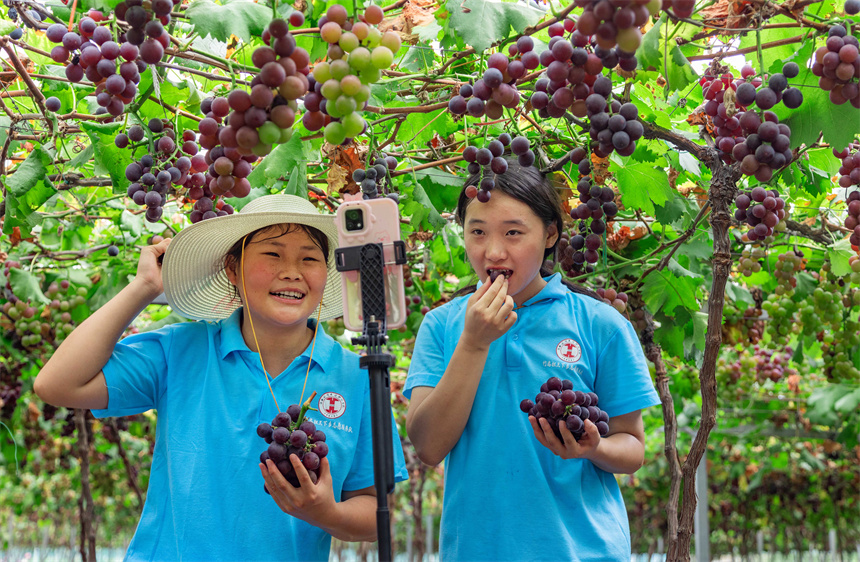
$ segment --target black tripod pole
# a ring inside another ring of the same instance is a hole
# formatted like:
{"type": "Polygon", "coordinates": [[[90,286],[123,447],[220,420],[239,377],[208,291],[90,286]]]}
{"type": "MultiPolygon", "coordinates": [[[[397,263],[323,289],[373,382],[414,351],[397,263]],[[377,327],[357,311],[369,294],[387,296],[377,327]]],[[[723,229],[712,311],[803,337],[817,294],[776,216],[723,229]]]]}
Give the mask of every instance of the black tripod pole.
{"type": "MultiPolygon", "coordinates": [[[[369,244],[362,246],[336,250],[339,271],[360,270],[361,276],[362,314],[364,321],[363,336],[353,339],[353,344],[367,346],[367,354],[359,359],[361,368],[368,369],[370,379],[371,415],[375,489],[377,496],[377,519],[378,557],[380,562],[391,562],[392,550],[388,496],[394,489],[393,436],[391,420],[390,383],[389,369],[394,363],[394,357],[382,350],[386,340],[386,309],[384,275],[384,257],[382,244],[369,244]]],[[[395,243],[397,263],[405,263],[405,253],[403,243],[395,243]]]]}
{"type": "MultiPolygon", "coordinates": [[[[370,380],[371,414],[374,469],[374,478],[377,497],[377,520],[378,554],[380,562],[390,562],[392,558],[392,551],[390,527],[390,515],[388,505],[388,496],[394,489],[393,451],[392,436],[389,367],[393,364],[393,357],[381,351],[381,342],[384,337],[379,334],[373,335],[368,334],[367,339],[377,341],[372,345],[368,341],[368,354],[360,359],[361,366],[368,369],[370,380]]],[[[377,322],[370,322],[369,327],[375,328],[377,322]]]]}

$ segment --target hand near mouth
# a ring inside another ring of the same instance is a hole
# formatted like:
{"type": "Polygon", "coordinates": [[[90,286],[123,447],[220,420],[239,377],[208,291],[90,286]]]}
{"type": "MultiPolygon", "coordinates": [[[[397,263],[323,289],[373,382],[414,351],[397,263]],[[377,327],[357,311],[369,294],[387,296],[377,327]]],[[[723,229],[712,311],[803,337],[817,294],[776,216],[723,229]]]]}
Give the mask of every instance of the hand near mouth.
{"type": "Polygon", "coordinates": [[[517,313],[513,312],[514,304],[513,298],[507,294],[508,282],[501,270],[491,270],[492,272],[499,271],[494,280],[485,283],[468,299],[463,336],[460,341],[474,350],[486,351],[490,344],[509,330],[516,323],[517,313]]]}

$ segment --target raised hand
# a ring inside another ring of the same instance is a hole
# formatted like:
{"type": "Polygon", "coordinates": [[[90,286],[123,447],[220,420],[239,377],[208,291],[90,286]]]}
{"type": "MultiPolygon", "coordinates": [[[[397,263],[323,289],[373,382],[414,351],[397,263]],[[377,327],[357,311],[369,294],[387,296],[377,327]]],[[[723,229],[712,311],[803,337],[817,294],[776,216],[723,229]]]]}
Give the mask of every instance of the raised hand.
{"type": "Polygon", "coordinates": [[[494,281],[485,283],[470,297],[468,301],[463,335],[461,341],[474,349],[487,349],[491,343],[508,331],[516,323],[517,316],[514,310],[514,299],[507,294],[508,282],[504,275],[499,275],[494,281]]]}
{"type": "Polygon", "coordinates": [[[163,291],[162,271],[161,258],[165,253],[171,241],[169,237],[156,244],[150,246],[146,246],[141,249],[137,272],[136,279],[144,284],[152,292],[153,298],[163,291]]]}

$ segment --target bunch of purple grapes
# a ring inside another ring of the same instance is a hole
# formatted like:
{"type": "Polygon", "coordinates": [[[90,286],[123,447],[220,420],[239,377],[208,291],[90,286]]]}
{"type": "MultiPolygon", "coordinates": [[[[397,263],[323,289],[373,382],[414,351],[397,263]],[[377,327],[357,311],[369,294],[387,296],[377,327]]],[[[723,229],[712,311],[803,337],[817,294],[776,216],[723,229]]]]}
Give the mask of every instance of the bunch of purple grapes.
{"type": "Polygon", "coordinates": [[[683,18],[691,18],[695,4],[695,0],[662,0],[662,9],[667,10],[671,8],[676,17],[683,18]]]}
{"type": "Polygon", "coordinates": [[[479,149],[474,146],[467,146],[463,152],[464,159],[468,164],[467,170],[472,175],[480,174],[479,186],[470,185],[465,188],[465,195],[470,198],[476,198],[481,202],[489,201],[491,192],[495,187],[495,176],[505,174],[508,169],[508,162],[503,156],[506,148],[510,147],[512,153],[517,156],[517,160],[520,166],[527,167],[533,165],[535,160],[534,152],[530,148],[530,140],[524,136],[518,136],[512,139],[509,134],[503,133],[496,139],[491,140],[486,147],[479,149]],[[494,176],[485,175],[485,166],[489,167],[494,176]]]}
{"type": "Polygon", "coordinates": [[[819,87],[830,92],[829,96],[832,103],[839,105],[849,102],[856,108],[860,108],[860,41],[854,36],[848,33],[843,25],[835,24],[829,29],[826,44],[814,52],[811,70],[814,75],[819,77],[819,87]]]}
{"type": "Polygon", "coordinates": [[[611,188],[594,184],[587,173],[591,170],[582,164],[590,164],[585,150],[579,147],[571,151],[571,161],[581,167],[580,171],[586,171],[586,175],[579,180],[577,187],[581,203],[570,210],[570,217],[577,221],[575,230],[560,239],[559,244],[560,265],[567,275],[573,277],[581,272],[585,263],[593,264],[599,261],[599,249],[603,242],[602,236],[606,231],[606,223],[614,218],[618,211],[617,205],[614,201],[615,193],[611,188]]]}
{"type": "MultiPolygon", "coordinates": [[[[220,144],[225,149],[235,149],[243,156],[253,155],[264,156],[270,152],[274,145],[286,142],[292,137],[292,128],[298,108],[296,100],[308,91],[309,56],[306,50],[296,46],[296,42],[289,30],[289,23],[282,19],[273,19],[263,34],[273,45],[257,48],[252,54],[252,62],[261,71],[252,79],[250,93],[242,89],[236,89],[230,92],[226,98],[216,98],[200,108],[206,117],[197,126],[201,136],[200,142],[204,148],[211,149],[220,144]]],[[[230,174],[226,172],[219,175],[226,176],[230,174]]]]}
{"type": "Polygon", "coordinates": [[[156,64],[164,55],[164,51],[170,43],[170,37],[164,27],[170,23],[170,13],[174,5],[181,3],[181,0],[146,0],[127,0],[119,3],[115,9],[116,17],[128,23],[129,28],[125,33],[125,40],[132,44],[140,47],[140,57],[149,64],[156,64]]]}
{"type": "Polygon", "coordinates": [[[48,27],[46,31],[47,38],[54,43],[60,43],[52,48],[50,55],[55,62],[62,64],[68,63],[65,70],[66,77],[72,82],[78,82],[85,77],[96,84],[96,100],[100,108],[99,113],[106,112],[116,117],[122,114],[126,104],[131,103],[137,92],[137,85],[140,81],[140,73],[150,64],[159,60],[146,57],[136,46],[126,41],[121,43],[114,41],[110,29],[104,25],[97,25],[96,21],[89,17],[83,17],[78,26],[79,33],[68,31],[65,25],[57,23],[48,27]]]}
{"type": "Polygon", "coordinates": [[[840,175],[838,182],[841,187],[848,188],[852,186],[860,186],[860,143],[854,142],[849,144],[846,148],[840,151],[834,148],[832,153],[842,162],[838,171],[840,175]]]}
{"type": "MultiPolygon", "coordinates": [[[[161,218],[168,194],[183,189],[190,196],[195,193],[202,202],[205,198],[202,188],[205,182],[204,173],[207,169],[205,158],[199,154],[194,132],[189,130],[183,131],[181,147],[177,147],[176,136],[171,121],[154,118],[147,125],[149,140],[143,127],[137,124],[133,125],[124,133],[117,135],[114,143],[120,148],[131,148],[149,147],[151,142],[155,149],[151,154],[147,152],[138,160],[131,162],[126,168],[126,178],[131,182],[126,193],[136,204],[147,206],[146,219],[150,222],[156,222],[161,218]]],[[[208,210],[212,210],[214,216],[232,213],[232,207],[225,205],[220,209],[214,210],[210,206],[208,210]]],[[[196,222],[192,211],[192,222],[196,222]]]]}
{"type": "Polygon", "coordinates": [[[592,392],[574,391],[572,381],[551,376],[542,386],[534,401],[527,399],[521,401],[520,408],[523,412],[538,419],[546,418],[557,437],[561,438],[561,433],[558,427],[560,421],[564,421],[567,427],[578,441],[584,433],[584,422],[586,418],[596,425],[600,436],[605,436],[609,430],[609,418],[607,413],[598,407],[598,395],[592,392]]]}
{"type": "Polygon", "coordinates": [[[598,157],[603,158],[607,157],[614,151],[623,156],[630,156],[635,151],[636,143],[644,134],[644,127],[638,119],[638,109],[635,104],[629,102],[622,105],[618,100],[612,100],[611,104],[607,103],[611,95],[611,79],[601,76],[595,81],[594,92],[586,100],[586,107],[590,120],[590,135],[592,139],[598,141],[598,146],[593,151],[598,157]]]}
{"type": "Polygon", "coordinates": [[[633,2],[620,0],[576,0],[576,5],[583,8],[583,12],[576,22],[576,30],[585,37],[594,36],[599,47],[608,50],[617,47],[621,50],[632,55],[641,44],[642,36],[639,28],[647,22],[651,15],[655,15],[661,6],[653,2],[644,0],[637,0],[633,2]]]}
{"type": "Polygon", "coordinates": [[[271,459],[286,480],[295,487],[300,487],[300,483],[290,460],[290,455],[296,455],[308,471],[312,482],[317,484],[321,460],[329,453],[324,432],[317,429],[312,421],[304,418],[302,407],[295,403],[284,412],[280,412],[273,420],[271,424],[263,423],[257,427],[257,434],[270,445],[260,456],[260,462],[264,464],[271,459]]]}
{"type": "Polygon", "coordinates": [[[556,23],[549,27],[550,36],[549,49],[541,53],[539,61],[546,69],[546,75],[536,82],[535,91],[530,100],[532,105],[543,118],[559,118],[569,109],[574,116],[581,117],[588,115],[586,100],[594,91],[593,87],[604,68],[612,69],[619,65],[624,70],[630,71],[635,69],[637,63],[633,54],[613,48],[603,48],[591,37],[584,35],[577,30],[572,33],[569,41],[563,37],[564,31],[569,27],[567,19],[564,24],[556,23]]]}
{"type": "MultiPolygon", "coordinates": [[[[385,189],[386,182],[391,180],[390,172],[396,169],[398,162],[396,158],[385,153],[380,153],[374,161],[374,165],[366,169],[354,169],[352,176],[354,182],[358,183],[365,199],[378,198],[380,189],[385,189]]],[[[387,195],[396,201],[400,200],[396,194],[392,193],[387,195]]]]}
{"type": "Polygon", "coordinates": [[[747,111],[741,116],[740,123],[747,135],[744,142],[735,144],[732,148],[732,157],[736,160],[742,162],[740,168],[743,174],[755,176],[757,180],[763,183],[770,181],[774,171],[781,169],[793,161],[793,153],[790,147],[790,140],[791,130],[786,124],[780,123],[777,115],[770,111],[765,111],[763,123],[755,112],[747,111]]]}
{"type": "MultiPolygon", "coordinates": [[[[736,88],[736,98],[739,105],[748,106],[754,103],[760,110],[769,110],[780,102],[790,109],[795,109],[801,105],[804,97],[798,88],[788,86],[788,79],[796,77],[799,73],[799,66],[793,62],[788,62],[783,65],[782,72],[771,75],[768,79],[767,86],[759,87],[762,79],[757,79],[753,82],[735,82],[736,88]]],[[[742,77],[746,77],[755,72],[747,65],[742,70],[742,77]]]]}
{"type": "Polygon", "coordinates": [[[155,64],[161,60],[169,43],[169,36],[164,26],[168,25],[171,21],[170,13],[174,5],[180,4],[182,0],[146,0],[125,0],[116,6],[115,11],[116,17],[128,23],[129,28],[125,33],[125,40],[131,44],[140,47],[141,58],[149,64],[155,64]]]}
{"type": "Polygon", "coordinates": [[[481,78],[472,85],[467,84],[460,87],[459,94],[450,99],[448,107],[453,114],[462,115],[466,113],[474,117],[486,116],[492,119],[497,119],[503,116],[504,108],[515,109],[520,101],[520,96],[515,84],[517,80],[526,74],[526,66],[520,61],[510,61],[506,55],[497,52],[492,54],[488,59],[488,67],[481,78]]]}
{"type": "Polygon", "coordinates": [[[741,192],[736,199],[736,206],[735,219],[746,223],[753,227],[747,234],[749,240],[753,241],[763,239],[772,235],[776,226],[786,216],[785,203],[776,190],[768,190],[758,185],[749,192],[741,192]]]}

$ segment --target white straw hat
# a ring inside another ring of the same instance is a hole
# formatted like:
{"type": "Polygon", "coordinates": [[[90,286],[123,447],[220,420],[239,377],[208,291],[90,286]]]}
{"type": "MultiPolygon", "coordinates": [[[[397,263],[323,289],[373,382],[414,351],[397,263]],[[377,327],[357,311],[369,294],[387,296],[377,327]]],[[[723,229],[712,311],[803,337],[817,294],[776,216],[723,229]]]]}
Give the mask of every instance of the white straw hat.
{"type": "Polygon", "coordinates": [[[180,231],[168,247],[163,262],[162,276],[165,296],[170,306],[178,313],[186,317],[199,320],[214,320],[228,317],[241,303],[235,295],[233,285],[229,282],[224,269],[224,258],[229,249],[246,235],[264,227],[285,223],[302,224],[318,229],[328,237],[329,247],[327,280],[322,300],[321,321],[342,316],[341,284],[335,263],[334,253],[339,241],[333,215],[321,214],[311,201],[292,195],[276,194],[259,197],[247,204],[240,213],[200,221],[180,231]]]}

